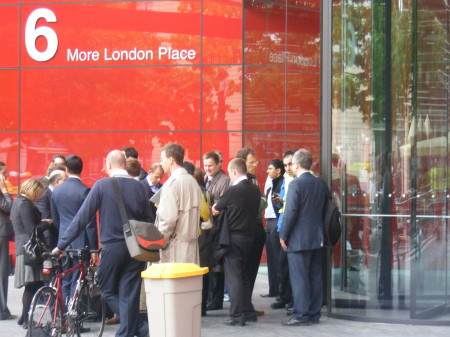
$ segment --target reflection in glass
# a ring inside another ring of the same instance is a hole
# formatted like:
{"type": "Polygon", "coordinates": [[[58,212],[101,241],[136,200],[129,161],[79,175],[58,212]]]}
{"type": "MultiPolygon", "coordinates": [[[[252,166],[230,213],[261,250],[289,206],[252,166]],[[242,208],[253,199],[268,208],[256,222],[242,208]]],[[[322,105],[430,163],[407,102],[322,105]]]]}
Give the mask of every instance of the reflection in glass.
{"type": "Polygon", "coordinates": [[[448,7],[445,3],[408,1],[356,2],[343,0],[334,3],[333,36],[333,179],[333,192],[343,211],[344,235],[339,246],[334,249],[332,273],[332,313],[385,320],[407,321],[412,320],[450,322],[450,317],[446,313],[449,302],[447,242],[448,200],[449,88],[447,78],[449,57],[448,52],[448,7]]]}

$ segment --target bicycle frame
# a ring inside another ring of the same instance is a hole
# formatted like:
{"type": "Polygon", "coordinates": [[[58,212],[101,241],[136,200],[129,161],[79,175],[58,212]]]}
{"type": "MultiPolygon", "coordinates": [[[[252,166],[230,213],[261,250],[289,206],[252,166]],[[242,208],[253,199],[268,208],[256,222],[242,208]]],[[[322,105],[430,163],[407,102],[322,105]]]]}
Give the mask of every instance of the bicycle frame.
{"type": "MultiPolygon", "coordinates": [[[[75,292],[69,302],[67,313],[70,313],[71,310],[79,291],[81,283],[85,281],[86,273],[85,264],[81,257],[78,264],[70,268],[65,271],[60,272],[56,272],[49,286],[56,290],[56,306],[61,306],[61,309],[65,309],[65,305],[62,292],[62,278],[80,269],[80,274],[77,282],[77,286],[75,292]]],[[[57,318],[56,316],[58,312],[57,307],[54,311],[53,321],[56,322],[57,318]]],[[[40,324],[45,312],[44,310],[37,323],[40,324]]],[[[76,252],[79,250],[67,250],[67,252],[76,252]]],[[[48,307],[50,303],[46,302],[46,307],[48,307]]],[[[61,311],[64,312],[64,310],[61,311]]]]}

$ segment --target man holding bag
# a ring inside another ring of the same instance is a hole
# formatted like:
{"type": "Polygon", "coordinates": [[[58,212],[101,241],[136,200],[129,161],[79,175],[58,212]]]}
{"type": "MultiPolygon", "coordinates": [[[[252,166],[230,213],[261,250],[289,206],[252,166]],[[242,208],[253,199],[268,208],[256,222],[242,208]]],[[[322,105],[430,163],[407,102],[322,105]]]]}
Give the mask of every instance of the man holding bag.
{"type": "MultiPolygon", "coordinates": [[[[100,240],[102,244],[101,258],[98,270],[99,283],[102,295],[114,313],[119,313],[120,327],[116,333],[116,337],[143,337],[148,335],[148,323],[140,319],[139,312],[139,299],[141,283],[140,272],[145,269],[145,262],[136,261],[131,257],[126,244],[123,231],[123,225],[111,178],[105,178],[96,182],[79,211],[66,231],[60,239],[54,252],[63,252],[71,242],[75,239],[96,213],[99,209],[100,227],[100,240]]],[[[124,154],[118,150],[113,150],[106,158],[106,169],[109,176],[116,178],[123,198],[128,219],[151,222],[152,218],[150,203],[146,197],[145,189],[143,185],[129,176],[126,170],[126,160],[124,154]]]]}

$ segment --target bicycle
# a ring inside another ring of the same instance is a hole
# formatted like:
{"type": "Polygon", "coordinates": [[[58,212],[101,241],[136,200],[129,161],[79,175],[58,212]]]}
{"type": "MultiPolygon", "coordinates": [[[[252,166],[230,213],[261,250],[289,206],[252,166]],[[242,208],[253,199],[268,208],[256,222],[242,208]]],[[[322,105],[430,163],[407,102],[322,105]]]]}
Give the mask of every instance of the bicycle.
{"type": "Polygon", "coordinates": [[[95,280],[95,274],[94,267],[90,265],[90,257],[91,253],[97,252],[86,247],[78,250],[67,249],[65,253],[78,253],[79,259],[79,263],[64,272],[59,257],[49,253],[44,253],[43,273],[52,273],[53,276],[50,285],[41,287],[36,293],[33,298],[29,314],[28,337],[61,337],[64,332],[69,337],[75,336],[75,332],[78,337],[84,336],[101,337],[105,324],[106,307],[95,280]],[[64,312],[64,302],[62,292],[62,278],[76,271],[80,271],[76,289],[67,307],[67,312],[64,312]]]}

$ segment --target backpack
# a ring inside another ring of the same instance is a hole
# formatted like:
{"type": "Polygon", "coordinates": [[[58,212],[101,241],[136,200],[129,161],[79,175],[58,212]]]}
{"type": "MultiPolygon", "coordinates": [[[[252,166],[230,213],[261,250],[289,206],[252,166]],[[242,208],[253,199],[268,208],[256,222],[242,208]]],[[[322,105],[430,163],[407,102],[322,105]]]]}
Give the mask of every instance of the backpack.
{"type": "Polygon", "coordinates": [[[325,202],[323,217],[324,223],[324,246],[333,247],[338,243],[341,235],[342,230],[341,221],[341,214],[333,198],[329,192],[325,202]]]}

